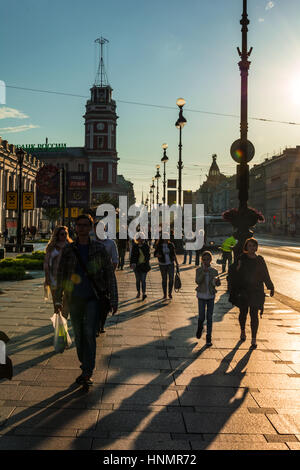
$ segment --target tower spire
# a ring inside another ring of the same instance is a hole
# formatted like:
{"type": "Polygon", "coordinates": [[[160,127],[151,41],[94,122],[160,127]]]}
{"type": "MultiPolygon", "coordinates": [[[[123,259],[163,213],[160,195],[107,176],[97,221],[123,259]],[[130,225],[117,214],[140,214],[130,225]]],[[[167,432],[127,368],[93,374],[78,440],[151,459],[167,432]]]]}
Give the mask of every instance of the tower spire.
{"type": "Polygon", "coordinates": [[[101,36],[101,37],[96,39],[95,42],[96,43],[100,45],[100,56],[98,68],[96,76],[94,85],[97,86],[101,87],[105,87],[109,85],[107,75],[104,64],[103,53],[103,46],[108,43],[109,43],[109,41],[101,36]]]}

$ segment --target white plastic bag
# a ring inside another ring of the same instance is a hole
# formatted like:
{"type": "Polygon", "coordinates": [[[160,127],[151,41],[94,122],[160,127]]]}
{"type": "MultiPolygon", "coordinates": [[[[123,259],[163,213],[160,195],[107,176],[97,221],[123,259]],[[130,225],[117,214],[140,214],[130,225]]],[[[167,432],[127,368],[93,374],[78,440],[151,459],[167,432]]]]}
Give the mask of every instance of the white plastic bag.
{"type": "Polygon", "coordinates": [[[69,335],[68,331],[67,320],[63,317],[61,313],[54,313],[54,314],[51,318],[52,323],[54,328],[54,346],[55,352],[59,353],[63,353],[65,349],[70,347],[72,343],[72,341],[69,335]]]}

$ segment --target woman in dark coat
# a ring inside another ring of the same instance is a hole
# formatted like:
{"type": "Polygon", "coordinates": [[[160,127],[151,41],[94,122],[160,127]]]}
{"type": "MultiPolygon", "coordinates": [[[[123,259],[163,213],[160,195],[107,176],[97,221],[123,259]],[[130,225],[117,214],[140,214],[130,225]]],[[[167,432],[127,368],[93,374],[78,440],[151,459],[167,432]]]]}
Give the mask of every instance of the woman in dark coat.
{"type": "Polygon", "coordinates": [[[150,257],[150,250],[149,246],[141,234],[138,234],[133,242],[132,247],[130,258],[130,266],[134,271],[136,279],[137,297],[138,299],[140,296],[140,290],[142,286],[142,301],[147,297],[146,292],[146,277],[151,268],[149,263],[150,257]]]}
{"type": "Polygon", "coordinates": [[[240,309],[239,320],[241,331],[241,341],[246,341],[245,327],[248,310],[250,310],[250,321],[252,337],[251,348],[254,349],[257,347],[256,338],[259,323],[258,312],[263,310],[265,298],[264,289],[264,283],[270,291],[270,295],[274,296],[274,286],[270,278],[267,266],[263,257],[256,254],[258,247],[257,239],[251,238],[246,240],[244,246],[243,253],[238,260],[236,270],[236,295],[239,300],[233,303],[237,305],[240,309]]]}
{"type": "Polygon", "coordinates": [[[160,270],[162,278],[162,284],[164,299],[168,298],[167,297],[167,282],[169,278],[169,287],[168,291],[170,300],[172,297],[172,291],[174,283],[174,261],[178,267],[178,263],[174,244],[168,239],[160,238],[157,243],[155,249],[154,256],[158,258],[160,270]]]}

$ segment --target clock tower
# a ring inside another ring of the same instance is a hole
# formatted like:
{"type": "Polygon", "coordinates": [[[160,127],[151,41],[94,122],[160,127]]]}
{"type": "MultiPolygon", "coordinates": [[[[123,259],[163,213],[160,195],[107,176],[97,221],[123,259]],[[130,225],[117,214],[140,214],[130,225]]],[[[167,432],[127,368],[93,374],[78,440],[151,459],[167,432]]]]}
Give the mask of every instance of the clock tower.
{"type": "Polygon", "coordinates": [[[100,196],[104,193],[108,193],[112,196],[116,196],[119,193],[117,185],[117,164],[118,160],[116,148],[116,130],[118,117],[116,113],[116,103],[112,98],[112,89],[108,82],[104,66],[103,57],[103,45],[109,41],[101,37],[94,42],[100,44],[101,55],[97,74],[94,85],[91,89],[91,97],[86,104],[86,112],[84,116],[85,122],[85,153],[88,159],[91,178],[92,204],[97,204],[100,196]]]}

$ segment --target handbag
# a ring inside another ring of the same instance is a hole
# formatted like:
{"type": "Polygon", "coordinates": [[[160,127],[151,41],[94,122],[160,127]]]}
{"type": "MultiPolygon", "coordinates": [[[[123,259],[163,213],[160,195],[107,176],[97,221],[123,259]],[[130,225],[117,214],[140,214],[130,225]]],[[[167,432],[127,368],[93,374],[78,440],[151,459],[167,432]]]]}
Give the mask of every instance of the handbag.
{"type": "Polygon", "coordinates": [[[59,353],[63,353],[65,349],[70,347],[72,343],[72,341],[69,335],[68,331],[67,320],[63,317],[61,313],[54,313],[54,314],[51,318],[52,323],[54,328],[54,346],[55,352],[59,353]]]}
{"type": "Polygon", "coordinates": [[[182,286],[182,285],[179,272],[179,268],[177,266],[176,271],[174,282],[174,289],[176,293],[178,293],[180,289],[182,286]]]}
{"type": "Polygon", "coordinates": [[[149,263],[145,262],[144,263],[138,264],[136,267],[136,269],[142,271],[144,273],[148,273],[151,269],[151,267],[149,263]]]}

